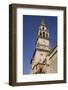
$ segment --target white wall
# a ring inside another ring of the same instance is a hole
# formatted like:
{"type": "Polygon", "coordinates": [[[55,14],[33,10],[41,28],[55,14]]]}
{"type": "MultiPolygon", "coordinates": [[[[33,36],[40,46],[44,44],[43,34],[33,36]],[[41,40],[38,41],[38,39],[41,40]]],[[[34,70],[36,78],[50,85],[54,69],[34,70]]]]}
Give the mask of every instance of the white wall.
{"type": "MultiPolygon", "coordinates": [[[[22,87],[23,86],[17,87],[12,87],[8,85],[8,77],[9,63],[9,44],[8,46],[9,41],[8,43],[9,37],[9,14],[8,9],[9,11],[9,6],[7,6],[11,3],[18,3],[25,4],[23,3],[28,4],[33,4],[48,5],[52,5],[63,6],[67,6],[67,7],[68,10],[68,5],[67,5],[68,1],[68,0],[0,0],[0,90],[23,90],[21,89],[26,90],[32,90],[39,89],[37,90],[41,89],[39,90],[45,90],[45,89],[49,90],[53,89],[52,90],[56,89],[55,90],[61,89],[59,90],[65,90],[63,89],[67,90],[68,88],[68,83],[64,84],[59,84],[45,85],[30,86],[24,87],[26,86],[22,87]]],[[[68,16],[68,11],[67,14],[68,16]]],[[[67,20],[68,22],[68,17],[67,20]]],[[[67,37],[68,39],[68,34],[67,37]]],[[[68,27],[67,28],[68,30],[68,27]]],[[[67,63],[68,65],[68,62],[67,63]]],[[[67,67],[68,69],[68,66],[67,67]]],[[[68,79],[67,80],[68,82],[68,79]]]]}

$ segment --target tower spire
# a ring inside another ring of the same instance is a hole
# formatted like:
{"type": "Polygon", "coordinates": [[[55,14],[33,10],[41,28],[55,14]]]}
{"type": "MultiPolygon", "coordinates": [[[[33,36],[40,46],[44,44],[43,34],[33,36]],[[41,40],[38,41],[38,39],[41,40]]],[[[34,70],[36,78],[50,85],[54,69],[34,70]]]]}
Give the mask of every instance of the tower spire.
{"type": "Polygon", "coordinates": [[[45,26],[43,25],[45,25],[44,18],[42,18],[41,21],[41,25],[45,26]]]}

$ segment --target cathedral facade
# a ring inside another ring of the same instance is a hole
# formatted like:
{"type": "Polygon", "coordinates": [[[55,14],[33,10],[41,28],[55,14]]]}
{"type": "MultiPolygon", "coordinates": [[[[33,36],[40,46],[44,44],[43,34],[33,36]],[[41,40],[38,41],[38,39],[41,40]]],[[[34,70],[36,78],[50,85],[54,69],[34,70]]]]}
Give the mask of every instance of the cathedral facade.
{"type": "Polygon", "coordinates": [[[36,47],[31,60],[31,74],[35,74],[50,73],[57,73],[57,46],[55,46],[52,50],[50,47],[50,40],[49,33],[47,27],[42,19],[40,26],[39,27],[36,43],[36,47]]]}

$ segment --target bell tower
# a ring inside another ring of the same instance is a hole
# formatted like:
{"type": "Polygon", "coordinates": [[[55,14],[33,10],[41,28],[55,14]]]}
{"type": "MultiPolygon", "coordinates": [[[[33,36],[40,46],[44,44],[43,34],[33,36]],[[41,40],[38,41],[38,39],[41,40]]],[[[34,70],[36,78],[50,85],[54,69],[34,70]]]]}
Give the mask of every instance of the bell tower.
{"type": "Polygon", "coordinates": [[[44,20],[42,20],[40,25],[39,28],[38,34],[37,38],[36,49],[41,49],[42,50],[49,51],[49,33],[47,27],[44,22],[44,20]]]}
{"type": "Polygon", "coordinates": [[[37,36],[36,45],[36,46],[31,62],[31,73],[35,74],[42,73],[46,73],[46,71],[47,73],[46,68],[43,67],[47,65],[47,61],[46,58],[50,51],[50,47],[48,46],[50,46],[49,42],[50,44],[49,39],[49,33],[46,25],[45,24],[44,20],[42,18],[41,23],[42,24],[40,24],[37,36]]]}

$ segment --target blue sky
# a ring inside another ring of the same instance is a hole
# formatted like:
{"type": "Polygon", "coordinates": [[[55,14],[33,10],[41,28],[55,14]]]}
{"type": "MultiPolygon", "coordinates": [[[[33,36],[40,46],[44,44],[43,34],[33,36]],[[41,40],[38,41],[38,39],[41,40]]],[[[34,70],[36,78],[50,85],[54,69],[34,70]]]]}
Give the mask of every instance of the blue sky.
{"type": "Polygon", "coordinates": [[[48,31],[50,35],[50,44],[53,49],[56,45],[57,43],[57,17],[55,16],[37,16],[23,15],[23,34],[24,32],[23,37],[23,74],[29,74],[30,72],[30,67],[31,69],[30,63],[33,53],[35,49],[35,44],[37,37],[37,33],[39,29],[39,26],[41,22],[42,19],[42,17],[47,25],[48,31]]]}

